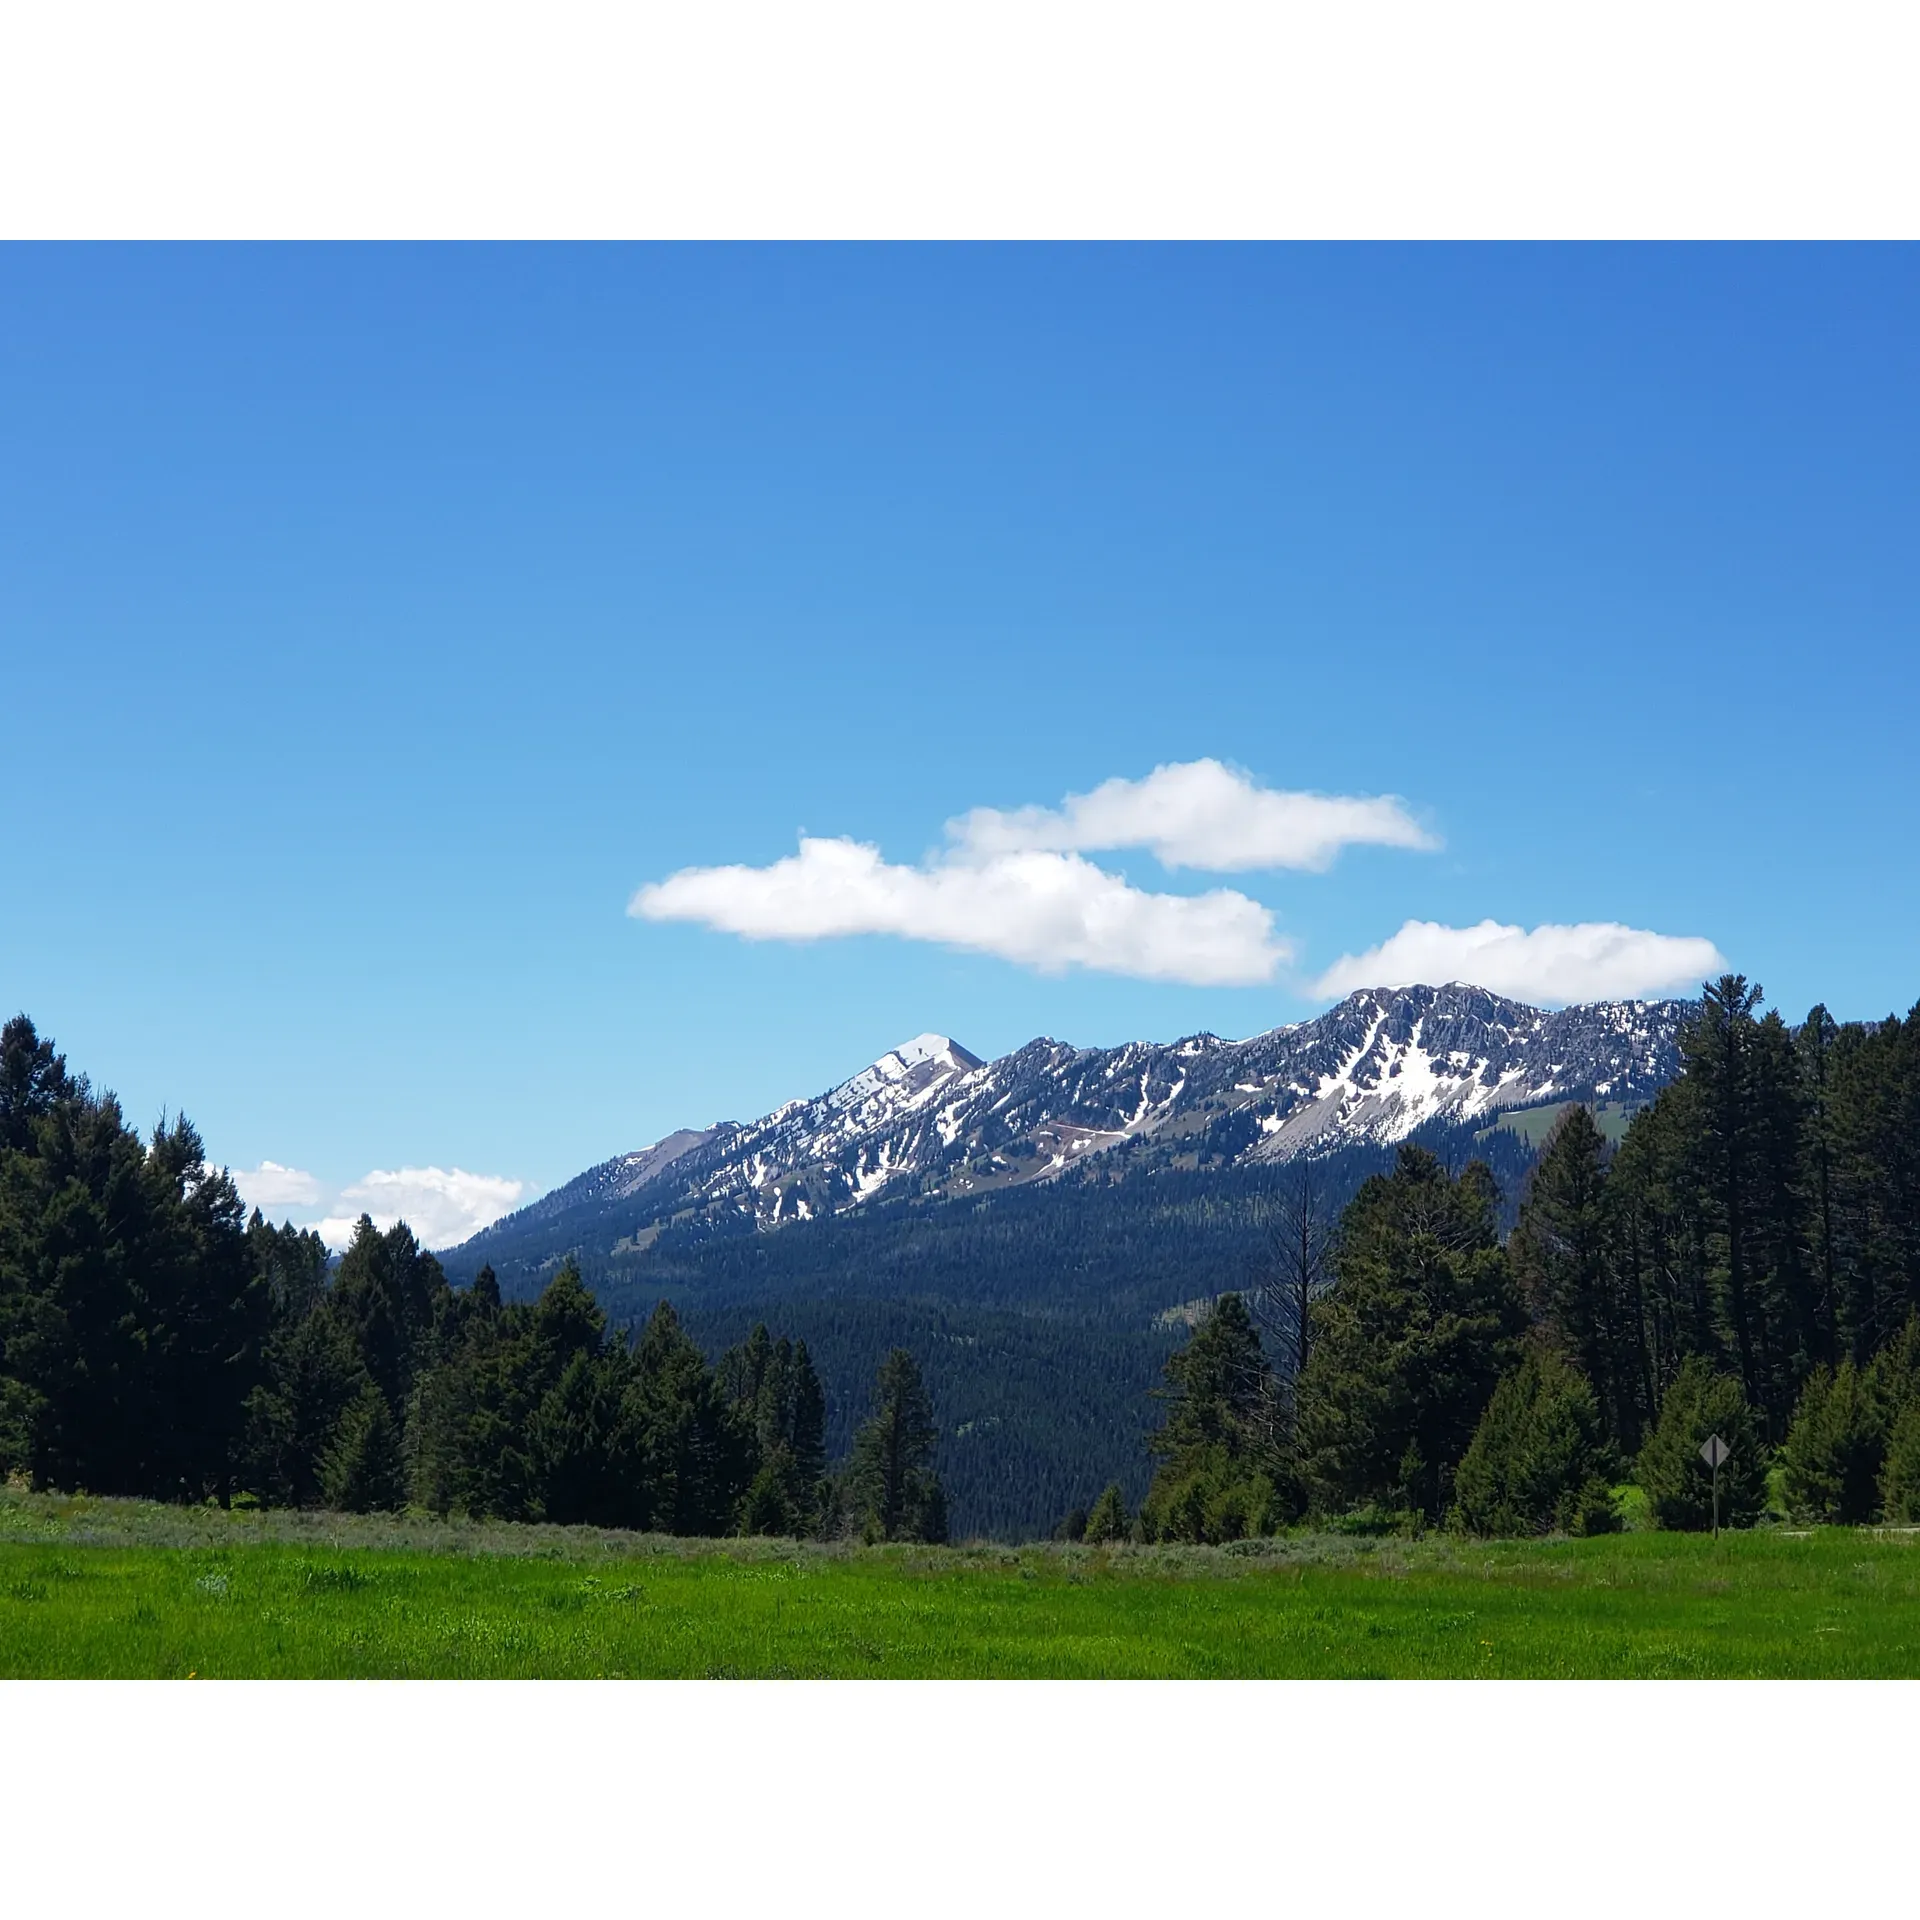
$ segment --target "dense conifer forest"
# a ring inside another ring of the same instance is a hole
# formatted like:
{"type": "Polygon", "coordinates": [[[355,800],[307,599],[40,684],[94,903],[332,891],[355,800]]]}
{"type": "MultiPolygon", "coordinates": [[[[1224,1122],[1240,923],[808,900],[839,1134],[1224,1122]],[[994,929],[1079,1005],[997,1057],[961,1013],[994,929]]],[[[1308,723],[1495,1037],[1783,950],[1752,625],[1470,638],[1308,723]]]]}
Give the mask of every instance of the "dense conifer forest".
{"type": "Polygon", "coordinates": [[[1498,1232],[1498,1184],[1484,1163],[1453,1176],[1428,1152],[1409,1146],[1347,1206],[1325,1258],[1333,1281],[1306,1313],[1303,1366],[1277,1371],[1240,1299],[1225,1298],[1167,1369],[1174,1410],[1156,1444],[1162,1461],[1136,1523],[1147,1537],[1228,1539],[1300,1518],[1510,1534],[1604,1530],[1620,1523],[1609,1483],[1630,1474],[1653,1524],[1694,1529],[1713,1521],[1710,1475],[1699,1449],[1715,1433],[1732,1448],[1721,1487],[1721,1518],[1751,1524],[1776,1492],[1789,1515],[1813,1523],[1920,1519],[1920,1018],[1839,1026],[1819,1006],[1791,1029],[1741,976],[1711,982],[1683,1042],[1684,1070],[1611,1147],[1585,1108],[1573,1107],[1554,1128],[1505,1244],[1498,1232]]]}
{"type": "Polygon", "coordinates": [[[1224,1541],[1296,1522],[1524,1534],[1611,1528],[1630,1479],[1652,1524],[1694,1528],[1712,1519],[1699,1442],[1715,1431],[1731,1444],[1721,1517],[1742,1525],[1774,1502],[1804,1520],[1920,1519],[1920,1017],[1839,1025],[1820,1007],[1791,1027],[1738,975],[1710,983],[1684,1043],[1684,1071],[1611,1143],[1584,1107],[1562,1113],[1538,1157],[1516,1130],[1445,1134],[1285,1168],[1073,1180],[984,1202],[894,1209],[775,1233],[675,1240],[587,1271],[564,1262],[525,1297],[504,1300],[491,1272],[449,1275],[406,1229],[362,1223],[344,1256],[247,1211],[184,1118],[141,1135],[20,1016],[0,1033],[0,1471],[48,1487],[365,1510],[399,1507],[710,1534],[740,1531],[931,1539],[966,1533],[1224,1541]]]}

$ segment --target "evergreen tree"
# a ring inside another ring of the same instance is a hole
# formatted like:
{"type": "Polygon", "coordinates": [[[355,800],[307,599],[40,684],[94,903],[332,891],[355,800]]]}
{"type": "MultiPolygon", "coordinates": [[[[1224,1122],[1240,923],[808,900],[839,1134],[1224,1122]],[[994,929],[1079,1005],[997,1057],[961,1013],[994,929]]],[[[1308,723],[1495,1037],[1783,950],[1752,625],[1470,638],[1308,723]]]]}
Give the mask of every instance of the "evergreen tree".
{"type": "Polygon", "coordinates": [[[1508,1249],[1514,1276],[1532,1315],[1572,1359],[1589,1382],[1614,1442],[1630,1452],[1637,1445],[1643,1421],[1651,1411],[1638,1299],[1630,1268],[1615,1258],[1615,1224],[1609,1190],[1608,1145],[1588,1108],[1574,1105],[1557,1124],[1530,1181],[1508,1249]]]}
{"type": "Polygon", "coordinates": [[[859,1524],[877,1540],[941,1541],[946,1533],[945,1498],[932,1464],[939,1433],[917,1363],[907,1350],[895,1348],[882,1364],[876,1381],[872,1413],[856,1435],[848,1471],[849,1505],[859,1524]]]}
{"type": "Polygon", "coordinates": [[[1700,1455],[1701,1446],[1716,1433],[1731,1450],[1720,1471],[1720,1517],[1723,1525],[1750,1526],[1766,1510],[1768,1457],[1757,1416],[1733,1375],[1716,1372],[1705,1356],[1695,1355],[1685,1361],[1662,1400],[1658,1422],[1635,1462],[1635,1479],[1646,1493],[1650,1513],[1656,1527],[1699,1531],[1713,1524],[1712,1472],[1700,1455]]]}
{"type": "Polygon", "coordinates": [[[1089,1544],[1102,1545],[1124,1542],[1131,1537],[1131,1529],[1123,1496],[1118,1483],[1109,1483],[1088,1514],[1081,1537],[1089,1544]]]}
{"type": "Polygon", "coordinates": [[[1160,1464],[1141,1508],[1141,1530],[1147,1539],[1223,1541],[1272,1532],[1287,1516],[1288,1503],[1282,1492],[1287,1469],[1277,1412],[1277,1386],[1242,1296],[1223,1294],[1186,1343],[1165,1362],[1169,1415],[1149,1445],[1160,1464]]]}
{"type": "Polygon", "coordinates": [[[299,1324],[318,1305],[327,1288],[329,1253],[318,1233],[287,1224],[275,1229],[256,1207],[248,1221],[245,1237],[257,1270],[266,1287],[276,1328],[299,1324]]]}
{"type": "Polygon", "coordinates": [[[324,1503],[323,1461],[334,1445],[345,1414],[370,1382],[345,1319],[324,1301],[299,1322],[279,1329],[268,1351],[266,1380],[254,1389],[248,1404],[246,1484],[265,1501],[306,1507],[324,1503]]]}
{"type": "Polygon", "coordinates": [[[739,1532],[746,1536],[795,1537],[807,1531],[807,1519],[793,1495],[790,1457],[778,1449],[762,1458],[742,1500],[739,1532]]]}
{"type": "Polygon", "coordinates": [[[751,1429],[754,1453],[753,1475],[742,1503],[741,1532],[752,1534],[798,1536],[812,1532],[820,1521],[825,1460],[825,1399],[805,1346],[784,1338],[775,1343],[760,1324],[744,1345],[725,1354],[718,1371],[740,1417],[751,1429]]]}
{"type": "Polygon", "coordinates": [[[823,1388],[804,1339],[794,1343],[784,1436],[790,1458],[796,1496],[804,1512],[817,1511],[826,1474],[826,1402],[823,1388]]]}
{"type": "Polygon", "coordinates": [[[1815,1352],[1817,1359],[1830,1362],[1839,1354],[1843,1320],[1836,1259],[1834,1185],[1834,1136],[1831,1061],[1840,1029],[1823,1004],[1814,1005],[1796,1036],[1806,1106],[1805,1147],[1805,1178],[1815,1291],[1813,1318],[1816,1327],[1815,1352]]]}
{"type": "Polygon", "coordinates": [[[633,1492],[617,1484],[614,1438],[624,1383],[617,1349],[610,1353],[584,1349],[573,1354],[533,1411],[528,1435],[541,1517],[556,1524],[618,1524],[623,1493],[633,1492]]]}
{"type": "Polygon", "coordinates": [[[754,1472],[751,1435],[668,1302],[661,1301],[650,1318],[636,1350],[622,1404],[623,1441],[637,1464],[638,1524],[680,1535],[715,1535],[731,1530],[754,1472]]]}
{"type": "Polygon", "coordinates": [[[1609,1491],[1613,1460],[1594,1392],[1579,1371],[1550,1345],[1535,1345],[1497,1386],[1458,1470],[1450,1524],[1464,1531],[1496,1538],[1559,1532],[1579,1535],[1613,1531],[1618,1525],[1609,1491]]]}
{"type": "Polygon", "coordinates": [[[1806,1384],[1780,1454],[1787,1507],[1794,1519],[1822,1524],[1860,1524],[1874,1519],[1889,1435],[1889,1420],[1866,1379],[1849,1360],[1843,1360],[1837,1368],[1817,1367],[1806,1384]]]}
{"type": "Polygon", "coordinates": [[[157,1128],[145,1159],[151,1214],[140,1278],[141,1315],[146,1327],[143,1425],[146,1431],[144,1480],[155,1490],[194,1500],[213,1493],[227,1503],[240,1465],[250,1395],[264,1374],[263,1356],[275,1319],[271,1291],[245,1239],[245,1209],[228,1173],[207,1166],[201,1138],[184,1116],[157,1128]]]}
{"type": "Polygon", "coordinates": [[[87,1084],[68,1075],[65,1059],[50,1040],[42,1040],[28,1017],[23,1012],[8,1020],[0,1033],[0,1152],[26,1153],[32,1149],[35,1122],[49,1115],[60,1102],[87,1098],[87,1084]]]}
{"type": "Polygon", "coordinates": [[[399,1430],[384,1396],[369,1375],[346,1410],[321,1465],[321,1483],[326,1505],[336,1511],[363,1512],[394,1510],[404,1505],[404,1467],[399,1430]]]}
{"type": "Polygon", "coordinates": [[[1453,1473],[1499,1380],[1516,1356],[1526,1316],[1495,1233],[1497,1191],[1486,1168],[1472,1164],[1454,1181],[1428,1151],[1403,1146],[1392,1175],[1370,1178],[1342,1217],[1336,1288],[1314,1307],[1314,1338],[1299,1390],[1298,1438],[1301,1466],[1317,1509],[1333,1513],[1369,1503],[1438,1522],[1450,1504],[1453,1473]]]}
{"type": "Polygon", "coordinates": [[[331,1296],[354,1332],[363,1363],[385,1397],[396,1424],[402,1418],[417,1375],[433,1357],[432,1340],[447,1282],[437,1260],[421,1248],[404,1221],[382,1234],[364,1213],[334,1275],[331,1296]]]}
{"type": "Polygon", "coordinates": [[[1895,1419],[1889,1437],[1878,1492],[1880,1504],[1887,1523],[1909,1525],[1920,1522],[1920,1396],[1908,1401],[1895,1419]]]}
{"type": "Polygon", "coordinates": [[[126,1125],[116,1100],[94,1095],[22,1016],[0,1031],[0,1298],[0,1457],[44,1484],[171,1498],[227,1497],[240,1463],[246,1404],[259,1375],[270,1324],[269,1298],[245,1246],[242,1208],[228,1176],[206,1165],[199,1136],[185,1119],[161,1123],[149,1144],[126,1125]]]}

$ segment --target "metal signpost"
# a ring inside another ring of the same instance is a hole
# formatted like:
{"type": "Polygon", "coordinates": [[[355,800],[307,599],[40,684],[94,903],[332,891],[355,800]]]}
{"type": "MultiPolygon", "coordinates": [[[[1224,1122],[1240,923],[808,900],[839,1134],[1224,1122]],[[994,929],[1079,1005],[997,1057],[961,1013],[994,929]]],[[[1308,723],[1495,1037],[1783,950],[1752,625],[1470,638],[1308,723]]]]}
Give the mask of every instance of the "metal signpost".
{"type": "Polygon", "coordinates": [[[1721,1437],[1714,1433],[1703,1443],[1699,1450],[1700,1455],[1713,1471],[1713,1535],[1717,1542],[1719,1528],[1719,1472],[1721,1464],[1729,1457],[1730,1449],[1721,1437]]]}

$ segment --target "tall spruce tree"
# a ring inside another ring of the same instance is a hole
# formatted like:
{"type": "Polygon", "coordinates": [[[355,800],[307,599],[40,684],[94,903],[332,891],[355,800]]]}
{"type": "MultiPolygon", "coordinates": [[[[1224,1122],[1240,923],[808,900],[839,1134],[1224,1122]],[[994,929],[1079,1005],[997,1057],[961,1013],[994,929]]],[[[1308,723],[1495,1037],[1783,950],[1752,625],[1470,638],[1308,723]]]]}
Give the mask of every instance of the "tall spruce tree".
{"type": "Polygon", "coordinates": [[[881,1364],[875,1384],[872,1412],[855,1437],[847,1478],[850,1511],[856,1524],[880,1541],[912,1540],[938,1542],[946,1537],[945,1498],[933,1466],[939,1432],[917,1362],[907,1350],[895,1347],[881,1364]]]}
{"type": "Polygon", "coordinates": [[[1615,1217],[1609,1187],[1609,1147],[1589,1109],[1574,1105],[1556,1125],[1530,1181],[1508,1249],[1514,1275],[1532,1316],[1573,1360],[1591,1386],[1612,1439],[1630,1453],[1652,1406],[1638,1292],[1630,1264],[1617,1258],[1615,1217]]]}
{"type": "Polygon", "coordinates": [[[1333,1514],[1365,1505],[1412,1513],[1437,1524],[1451,1502],[1453,1475],[1500,1377],[1513,1363],[1527,1318],[1496,1235],[1497,1192],[1488,1169],[1476,1163],[1452,1180],[1429,1151],[1406,1145],[1392,1174],[1370,1178],[1343,1216],[1335,1289],[1315,1306],[1313,1349],[1299,1389],[1298,1442],[1300,1464],[1316,1509],[1333,1514]]]}
{"type": "Polygon", "coordinates": [[[753,1471],[752,1432],[728,1399],[670,1303],[662,1301],[649,1319],[636,1348],[622,1403],[623,1440],[635,1459],[644,1493],[645,1526],[681,1535],[716,1535],[733,1529],[753,1471]]]}
{"type": "Polygon", "coordinates": [[[1231,1291],[1218,1298],[1185,1345],[1169,1356],[1165,1366],[1168,1417],[1149,1445],[1160,1464],[1141,1507],[1140,1524],[1145,1538],[1218,1542],[1271,1532],[1288,1517],[1292,1504],[1284,1434],[1276,1417],[1278,1387],[1243,1297],[1231,1291]]]}

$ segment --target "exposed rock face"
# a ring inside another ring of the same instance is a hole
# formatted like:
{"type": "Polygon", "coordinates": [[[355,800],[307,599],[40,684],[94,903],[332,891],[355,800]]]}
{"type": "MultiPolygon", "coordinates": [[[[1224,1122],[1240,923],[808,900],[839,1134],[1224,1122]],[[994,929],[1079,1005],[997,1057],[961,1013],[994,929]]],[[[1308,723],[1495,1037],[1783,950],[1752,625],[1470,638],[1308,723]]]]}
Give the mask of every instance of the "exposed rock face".
{"type": "Polygon", "coordinates": [[[1692,1002],[1612,1002],[1545,1012],[1468,985],[1359,991],[1318,1019],[1232,1042],[1204,1033],[1171,1043],[1082,1050],[1045,1038],[988,1063],[941,1035],[920,1035],[820,1096],[789,1102],[757,1121],[682,1132],[593,1168],[467,1243],[471,1255],[548,1222],[559,1239],[617,1212],[626,1233],[671,1220],[730,1213],[769,1227],[855,1208],[882,1194],[972,1195],[1049,1178],[1095,1155],[1124,1148],[1130,1163],[1207,1164],[1286,1159],[1365,1141],[1394,1143],[1433,1118],[1469,1121],[1499,1110],[1569,1099],[1641,1105],[1679,1072],[1678,1037],[1692,1002]]]}

